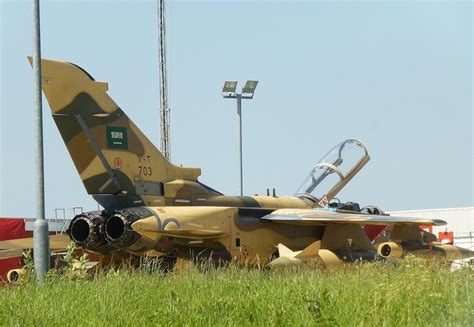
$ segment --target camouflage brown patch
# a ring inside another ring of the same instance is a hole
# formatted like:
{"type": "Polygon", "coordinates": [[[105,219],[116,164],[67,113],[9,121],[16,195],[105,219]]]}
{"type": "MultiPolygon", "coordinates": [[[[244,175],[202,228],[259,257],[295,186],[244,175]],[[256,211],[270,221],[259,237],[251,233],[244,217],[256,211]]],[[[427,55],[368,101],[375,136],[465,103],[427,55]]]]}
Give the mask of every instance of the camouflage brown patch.
{"type": "Polygon", "coordinates": [[[82,174],[84,170],[88,167],[96,156],[97,156],[84,134],[81,133],[74,138],[69,142],[67,144],[67,148],[69,152],[79,174],[82,174]]]}
{"type": "MultiPolygon", "coordinates": [[[[109,116],[99,118],[93,115],[102,114],[107,114],[88,93],[79,93],[69,105],[60,110],[55,114],[52,115],[56,117],[63,115],[67,115],[80,114],[84,120],[89,129],[99,125],[107,125],[112,123],[125,114],[118,108],[115,111],[107,115],[109,116]]],[[[68,124],[67,128],[58,125],[58,129],[59,129],[63,138],[66,143],[77,134],[82,132],[80,125],[76,123],[74,124],[68,124]]]]}
{"type": "Polygon", "coordinates": [[[135,193],[135,188],[131,180],[125,174],[120,171],[115,171],[114,174],[117,180],[121,187],[119,190],[114,183],[109,182],[110,178],[109,174],[106,172],[99,174],[84,180],[83,182],[85,186],[88,193],[96,194],[100,193],[107,194],[115,194],[120,191],[125,191],[131,193],[135,193]]]}
{"type": "Polygon", "coordinates": [[[252,197],[246,196],[242,196],[244,197],[240,197],[240,199],[242,202],[242,206],[245,207],[260,207],[259,203],[254,199],[252,197]]]}

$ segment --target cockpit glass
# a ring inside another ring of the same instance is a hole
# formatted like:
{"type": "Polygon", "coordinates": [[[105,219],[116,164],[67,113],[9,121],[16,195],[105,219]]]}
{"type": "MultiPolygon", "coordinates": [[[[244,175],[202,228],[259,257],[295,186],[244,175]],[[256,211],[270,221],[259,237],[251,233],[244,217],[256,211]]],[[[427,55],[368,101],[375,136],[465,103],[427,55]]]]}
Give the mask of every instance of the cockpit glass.
{"type": "Polygon", "coordinates": [[[299,189],[297,194],[309,194],[317,199],[321,199],[326,193],[330,189],[342,179],[340,175],[335,170],[330,167],[316,165],[308,175],[299,189]]]}
{"type": "Polygon", "coordinates": [[[366,148],[360,141],[353,139],[349,139],[340,143],[333,148],[315,165],[298,190],[296,195],[302,195],[311,198],[320,199],[338,184],[344,180],[350,173],[356,169],[364,158],[368,156],[366,148]]]}

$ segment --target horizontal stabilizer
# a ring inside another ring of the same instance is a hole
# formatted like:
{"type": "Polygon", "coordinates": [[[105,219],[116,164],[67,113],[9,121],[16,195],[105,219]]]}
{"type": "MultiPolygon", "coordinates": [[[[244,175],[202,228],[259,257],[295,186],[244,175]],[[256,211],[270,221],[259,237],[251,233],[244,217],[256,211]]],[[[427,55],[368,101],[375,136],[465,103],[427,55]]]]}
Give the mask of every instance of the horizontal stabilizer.
{"type": "MultiPolygon", "coordinates": [[[[23,238],[19,239],[14,239],[10,240],[0,241],[0,250],[21,249],[33,249],[33,238],[23,238]]],[[[71,241],[68,235],[62,234],[55,235],[49,235],[50,249],[53,250],[62,250],[67,248],[71,241]]]]}
{"type": "Polygon", "coordinates": [[[22,256],[23,250],[21,249],[9,249],[7,250],[0,250],[0,259],[7,259],[11,258],[20,257],[22,256]]]}

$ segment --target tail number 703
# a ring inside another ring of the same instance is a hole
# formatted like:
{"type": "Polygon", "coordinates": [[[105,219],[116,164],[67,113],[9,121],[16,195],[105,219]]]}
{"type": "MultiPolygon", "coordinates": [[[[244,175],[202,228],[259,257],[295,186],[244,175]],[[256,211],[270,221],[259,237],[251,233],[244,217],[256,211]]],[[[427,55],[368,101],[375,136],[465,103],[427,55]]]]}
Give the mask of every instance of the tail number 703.
{"type": "Polygon", "coordinates": [[[138,166],[139,171],[139,175],[150,176],[152,176],[152,168],[149,166],[138,166]]]}

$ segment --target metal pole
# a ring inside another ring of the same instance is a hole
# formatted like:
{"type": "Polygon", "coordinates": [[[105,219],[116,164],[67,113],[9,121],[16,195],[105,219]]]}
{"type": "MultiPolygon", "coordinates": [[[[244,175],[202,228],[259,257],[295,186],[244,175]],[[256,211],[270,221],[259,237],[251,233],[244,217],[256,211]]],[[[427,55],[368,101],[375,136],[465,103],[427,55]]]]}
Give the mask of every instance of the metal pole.
{"type": "Polygon", "coordinates": [[[35,171],[36,175],[36,219],[34,225],[34,263],[37,281],[42,284],[45,274],[49,268],[49,260],[50,256],[49,249],[48,224],[45,219],[44,175],[43,144],[42,98],[41,89],[41,61],[40,28],[40,11],[39,0],[33,0],[33,62],[34,84],[35,120],[35,133],[36,147],[35,151],[36,165],[35,171]]]}
{"type": "Polygon", "coordinates": [[[243,162],[242,155],[243,157],[242,150],[242,123],[241,102],[241,94],[237,94],[236,96],[237,100],[237,111],[239,118],[239,149],[240,169],[240,195],[243,196],[243,162]]]}
{"type": "Polygon", "coordinates": [[[166,51],[166,35],[165,4],[165,0],[158,0],[157,8],[158,6],[159,40],[159,76],[160,98],[160,146],[162,153],[169,162],[171,159],[171,150],[170,127],[170,109],[168,103],[168,85],[167,74],[166,51]]]}

